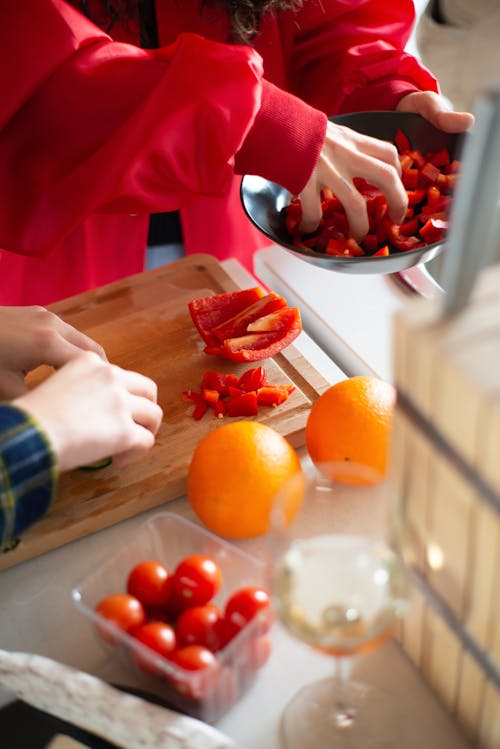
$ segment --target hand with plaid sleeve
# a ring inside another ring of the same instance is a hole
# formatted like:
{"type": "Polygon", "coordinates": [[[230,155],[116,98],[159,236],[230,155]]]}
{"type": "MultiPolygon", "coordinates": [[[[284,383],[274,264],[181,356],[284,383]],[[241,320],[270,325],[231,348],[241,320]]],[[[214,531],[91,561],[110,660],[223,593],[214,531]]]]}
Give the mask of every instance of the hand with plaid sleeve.
{"type": "Polygon", "coordinates": [[[163,413],[157,402],[157,390],[154,382],[139,373],[125,370],[109,363],[93,351],[80,353],[41,384],[12,401],[0,403],[0,551],[11,548],[20,534],[47,512],[56,493],[58,473],[111,456],[117,464],[122,465],[137,459],[153,446],[163,413]]]}

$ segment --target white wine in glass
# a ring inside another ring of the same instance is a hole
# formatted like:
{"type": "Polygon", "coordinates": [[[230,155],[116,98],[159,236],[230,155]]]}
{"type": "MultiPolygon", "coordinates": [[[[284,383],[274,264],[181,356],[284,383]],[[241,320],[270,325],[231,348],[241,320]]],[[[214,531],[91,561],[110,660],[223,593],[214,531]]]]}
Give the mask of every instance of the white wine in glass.
{"type": "Polygon", "coordinates": [[[296,695],[285,711],[281,725],[285,749],[296,749],[308,745],[318,749],[357,747],[364,749],[382,749],[397,745],[398,714],[395,700],[374,687],[351,681],[348,670],[353,656],[380,646],[391,637],[394,623],[406,613],[408,589],[406,569],[397,551],[391,522],[392,498],[387,486],[378,475],[361,466],[332,463],[308,468],[304,474],[293,477],[278,494],[273,507],[270,538],[273,598],[278,617],[291,634],[318,650],[332,656],[336,666],[334,676],[307,686],[296,695]],[[297,514],[290,520],[300,491],[303,499],[297,514]]]}

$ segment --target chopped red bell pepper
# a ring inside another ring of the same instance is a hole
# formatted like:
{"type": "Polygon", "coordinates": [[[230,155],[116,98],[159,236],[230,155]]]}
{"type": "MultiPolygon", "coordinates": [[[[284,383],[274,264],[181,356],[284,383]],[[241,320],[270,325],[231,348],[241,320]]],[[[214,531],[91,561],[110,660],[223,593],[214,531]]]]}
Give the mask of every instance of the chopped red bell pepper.
{"type": "Polygon", "coordinates": [[[200,420],[208,410],[208,406],[200,394],[192,390],[182,391],[182,395],[185,400],[189,400],[193,402],[195,406],[192,413],[192,417],[196,420],[200,420]]]}
{"type": "Polygon", "coordinates": [[[257,402],[257,395],[255,391],[250,392],[245,392],[241,394],[230,398],[227,402],[227,414],[232,417],[239,416],[253,416],[257,414],[258,403],[257,402]]]}
{"type": "Polygon", "coordinates": [[[289,386],[283,385],[279,386],[273,385],[267,385],[259,388],[256,393],[257,399],[257,404],[262,405],[271,406],[275,407],[285,401],[289,396],[291,392],[289,386]]]}
{"type": "Polygon", "coordinates": [[[411,146],[409,139],[401,129],[398,129],[395,136],[395,143],[399,153],[404,153],[410,150],[411,146]]]}
{"type": "Polygon", "coordinates": [[[206,370],[203,376],[201,384],[201,389],[207,389],[216,390],[219,394],[223,396],[228,394],[230,386],[237,386],[238,382],[238,377],[233,374],[229,374],[219,373],[212,370],[206,370]]]}
{"type": "Polygon", "coordinates": [[[295,389],[294,384],[274,385],[268,383],[266,370],[261,365],[245,371],[240,375],[219,373],[212,370],[207,370],[202,377],[201,393],[190,389],[182,392],[182,398],[195,404],[192,415],[197,420],[201,419],[210,407],[216,417],[222,418],[226,415],[231,416],[255,416],[259,405],[275,407],[284,402],[295,389]],[[225,381],[237,383],[224,385],[223,393],[216,389],[204,388],[202,384],[207,382],[219,384],[225,381]]]}
{"type": "MultiPolygon", "coordinates": [[[[442,239],[444,235],[436,222],[447,220],[451,195],[456,185],[460,163],[457,159],[451,160],[449,151],[443,147],[432,153],[424,153],[411,147],[410,139],[399,129],[395,137],[402,177],[409,204],[402,225],[395,225],[389,218],[387,201],[382,191],[362,178],[356,177],[353,181],[356,188],[365,200],[369,222],[369,232],[359,243],[350,237],[347,217],[343,206],[332,191],[326,187],[321,190],[322,219],[316,231],[304,237],[297,228],[291,237],[294,246],[333,256],[349,258],[363,255],[384,256],[391,253],[417,249],[442,239]],[[428,224],[431,219],[435,224],[428,224]]],[[[290,210],[292,214],[298,210],[299,198],[294,198],[290,210]]]]}

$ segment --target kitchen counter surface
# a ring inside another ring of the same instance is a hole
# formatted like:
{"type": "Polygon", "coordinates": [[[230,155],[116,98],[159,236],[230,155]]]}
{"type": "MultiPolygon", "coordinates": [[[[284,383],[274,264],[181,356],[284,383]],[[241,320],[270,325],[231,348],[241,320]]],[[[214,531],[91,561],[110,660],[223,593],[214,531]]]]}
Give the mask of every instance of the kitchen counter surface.
{"type": "MultiPolygon", "coordinates": [[[[0,611],[0,648],[39,653],[117,683],[135,684],[121,672],[119,663],[111,662],[88,623],[73,605],[70,594],[72,586],[132,538],[139,524],[160,510],[157,508],[0,573],[1,606],[0,611]]],[[[279,625],[273,627],[273,648],[271,658],[259,673],[250,691],[218,722],[217,727],[235,740],[241,749],[279,749],[279,717],[286,703],[300,687],[331,672],[331,661],[289,637],[279,625]]],[[[466,749],[470,746],[448,714],[437,701],[416,670],[394,641],[357,661],[354,671],[359,677],[383,687],[400,702],[403,731],[399,749],[466,749]]],[[[297,341],[297,347],[330,383],[346,376],[303,332],[297,341]]],[[[165,508],[196,522],[186,499],[182,497],[169,503],[165,508]]],[[[262,539],[251,539],[237,544],[257,556],[262,556],[264,547],[262,539]]],[[[239,282],[254,280],[231,260],[226,266],[239,282]]],[[[0,704],[12,699],[8,693],[0,691],[0,704]]],[[[12,744],[5,749],[23,749],[12,744]]]]}

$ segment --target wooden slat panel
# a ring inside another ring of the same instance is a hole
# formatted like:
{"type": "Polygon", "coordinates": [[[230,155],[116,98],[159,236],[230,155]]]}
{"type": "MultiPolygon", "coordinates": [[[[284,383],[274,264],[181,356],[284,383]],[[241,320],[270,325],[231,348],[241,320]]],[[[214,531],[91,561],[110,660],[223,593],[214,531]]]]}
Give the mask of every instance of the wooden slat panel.
{"type": "Polygon", "coordinates": [[[461,670],[458,694],[456,708],[456,712],[461,725],[464,729],[471,740],[475,741],[478,735],[479,725],[483,703],[486,681],[485,675],[474,659],[464,652],[461,666],[461,670]]]}
{"type": "Polygon", "coordinates": [[[446,706],[452,711],[454,710],[458,691],[462,653],[462,646],[455,634],[449,629],[447,624],[428,606],[425,613],[424,634],[424,647],[422,663],[422,669],[424,674],[446,706]]]}
{"type": "Polygon", "coordinates": [[[480,749],[498,749],[500,746],[500,690],[491,683],[488,683],[485,694],[479,733],[479,743],[480,749]]]}

